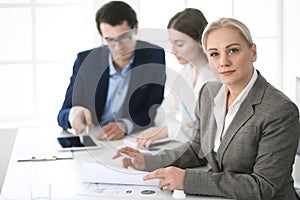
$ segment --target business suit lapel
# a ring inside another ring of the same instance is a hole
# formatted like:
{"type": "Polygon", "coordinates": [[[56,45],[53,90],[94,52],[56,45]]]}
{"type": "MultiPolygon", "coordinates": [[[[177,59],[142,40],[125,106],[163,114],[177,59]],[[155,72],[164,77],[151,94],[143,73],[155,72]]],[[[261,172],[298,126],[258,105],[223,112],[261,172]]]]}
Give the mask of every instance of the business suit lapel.
{"type": "Polygon", "coordinates": [[[201,140],[202,141],[201,146],[202,151],[204,155],[204,157],[213,151],[214,146],[215,136],[217,131],[217,127],[216,122],[213,115],[210,117],[210,121],[211,122],[207,123],[211,125],[208,127],[207,128],[207,134],[205,134],[201,140]]]}
{"type": "Polygon", "coordinates": [[[97,49],[96,58],[94,59],[97,59],[96,65],[94,65],[94,69],[95,68],[93,73],[98,75],[97,76],[98,82],[96,91],[95,96],[95,110],[97,111],[96,115],[97,115],[98,122],[100,122],[104,109],[106,102],[107,95],[108,91],[109,77],[109,65],[108,61],[109,51],[106,47],[105,49],[97,49]]]}
{"type": "Polygon", "coordinates": [[[258,77],[256,81],[245,100],[244,101],[241,105],[232,122],[228,128],[225,134],[218,150],[217,157],[219,164],[220,169],[222,170],[222,160],[225,152],[228,146],[241,127],[245,124],[254,113],[254,105],[260,103],[263,97],[266,85],[265,83],[265,79],[261,76],[259,72],[258,73],[258,77]]]}
{"type": "Polygon", "coordinates": [[[202,156],[206,158],[210,164],[212,169],[215,172],[220,172],[217,162],[215,153],[213,152],[214,144],[215,139],[217,131],[217,124],[213,113],[214,111],[214,98],[218,93],[220,89],[222,86],[222,84],[218,82],[211,82],[205,86],[207,88],[208,93],[207,94],[212,98],[205,98],[199,97],[200,101],[201,99],[201,104],[206,105],[212,105],[210,106],[205,106],[201,111],[201,115],[203,119],[200,120],[204,122],[205,126],[206,126],[203,131],[205,134],[202,135],[201,142],[201,149],[203,154],[202,156]]]}
{"type": "Polygon", "coordinates": [[[246,123],[248,119],[252,116],[254,112],[251,104],[244,102],[241,106],[239,110],[234,118],[232,122],[228,128],[225,134],[218,150],[218,154],[219,166],[221,168],[222,159],[225,151],[228,146],[233,138],[237,133],[241,126],[246,123]],[[240,110],[243,110],[243,112],[240,112],[240,110]]]}

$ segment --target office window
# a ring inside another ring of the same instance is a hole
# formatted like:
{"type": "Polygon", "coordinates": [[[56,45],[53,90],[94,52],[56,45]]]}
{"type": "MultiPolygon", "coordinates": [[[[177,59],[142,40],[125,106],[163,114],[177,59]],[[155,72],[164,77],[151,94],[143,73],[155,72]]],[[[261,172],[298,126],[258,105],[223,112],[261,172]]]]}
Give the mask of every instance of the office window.
{"type": "Polygon", "coordinates": [[[0,40],[0,49],[1,61],[29,61],[32,56],[32,29],[31,31],[32,23],[32,19],[31,10],[27,8],[17,8],[13,9],[9,8],[0,8],[0,23],[2,28],[0,40]]]}
{"type": "Polygon", "coordinates": [[[16,121],[18,122],[23,121],[48,120],[52,123],[56,123],[56,116],[63,101],[65,92],[72,70],[72,66],[77,53],[81,50],[93,47],[93,32],[95,30],[90,28],[92,20],[87,20],[90,16],[88,10],[92,5],[84,0],[18,0],[8,1],[0,0],[0,24],[2,28],[0,40],[0,76],[2,97],[0,101],[0,126],[7,122],[16,121]]]}
{"type": "Polygon", "coordinates": [[[6,3],[7,4],[24,3],[28,3],[31,1],[29,0],[1,0],[1,3],[4,4],[6,3]]]}
{"type": "Polygon", "coordinates": [[[38,7],[36,10],[36,38],[35,36],[36,44],[36,54],[37,60],[57,60],[62,61],[75,56],[75,50],[84,45],[85,40],[86,36],[86,32],[84,24],[84,10],[78,6],[70,6],[68,7],[38,7]]]}
{"type": "Polygon", "coordinates": [[[187,0],[187,7],[190,7],[197,8],[203,12],[203,13],[206,17],[208,21],[211,21],[221,17],[231,17],[233,14],[233,0],[216,0],[212,1],[206,0],[187,0]]]}
{"type": "Polygon", "coordinates": [[[241,20],[243,22],[248,26],[257,45],[257,61],[254,65],[263,75],[269,82],[279,89],[282,89],[282,73],[281,69],[282,65],[282,43],[282,28],[281,19],[282,15],[281,0],[270,1],[264,0],[243,1],[235,0],[234,3],[234,17],[241,20]]]}
{"type": "MultiPolygon", "coordinates": [[[[94,16],[99,7],[110,0],[0,0],[0,24],[1,28],[0,39],[0,88],[4,97],[0,101],[0,126],[7,122],[13,122],[43,120],[56,125],[56,116],[62,104],[76,54],[80,51],[92,48],[101,45],[101,38],[97,31],[94,20],[94,16]]],[[[241,0],[159,0],[124,0],[134,8],[138,15],[140,31],[139,35],[141,39],[145,39],[163,46],[166,50],[168,67],[172,67],[176,70],[180,69],[177,62],[171,52],[171,46],[168,40],[166,28],[169,19],[176,13],[187,7],[192,7],[200,9],[210,21],[223,16],[238,18],[248,25],[258,45],[258,60],[255,65],[271,83],[281,89],[282,82],[281,71],[282,53],[281,24],[282,0],[271,1],[267,0],[255,0],[251,1],[241,0]]]]}
{"type": "Polygon", "coordinates": [[[176,0],[176,4],[174,0],[146,0],[144,1],[140,1],[139,4],[139,16],[141,28],[149,28],[166,29],[169,19],[173,16],[179,11],[184,9],[185,7],[185,1],[183,0],[176,0]]]}
{"type": "Polygon", "coordinates": [[[194,7],[200,9],[205,15],[209,21],[214,20],[220,17],[234,17],[245,23],[249,28],[253,37],[253,38],[257,45],[258,58],[254,65],[263,75],[267,80],[275,86],[280,89],[282,88],[282,74],[281,70],[282,60],[282,47],[281,49],[282,35],[281,13],[282,11],[281,0],[270,1],[266,0],[255,0],[251,1],[245,0],[217,0],[213,1],[203,0],[187,0],[187,7],[194,7]]]}
{"type": "Polygon", "coordinates": [[[32,68],[30,64],[1,64],[0,71],[0,78],[1,82],[0,86],[1,96],[0,111],[1,109],[0,116],[1,119],[12,120],[23,118],[31,117],[34,109],[34,93],[33,88],[34,84],[33,73],[32,68]]]}

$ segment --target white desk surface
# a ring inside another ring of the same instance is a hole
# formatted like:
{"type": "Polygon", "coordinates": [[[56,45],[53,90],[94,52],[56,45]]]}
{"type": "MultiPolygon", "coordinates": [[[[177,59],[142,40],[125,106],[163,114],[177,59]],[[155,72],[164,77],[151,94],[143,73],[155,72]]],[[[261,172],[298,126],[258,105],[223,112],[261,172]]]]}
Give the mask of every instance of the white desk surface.
{"type": "MultiPolygon", "coordinates": [[[[51,128],[47,128],[25,128],[19,129],[9,165],[1,193],[0,199],[30,199],[30,190],[29,186],[31,181],[46,180],[44,179],[51,180],[52,194],[52,199],[70,199],[74,200],[79,199],[112,199],[112,197],[94,197],[82,196],[77,193],[82,188],[81,173],[83,163],[88,162],[96,163],[103,162],[110,165],[116,166],[120,166],[121,162],[119,159],[113,161],[111,158],[115,151],[105,148],[97,150],[79,151],[73,152],[74,159],[47,161],[37,161],[19,162],[17,161],[18,147],[24,143],[36,144],[40,141],[55,141],[61,130],[59,127],[51,128]]],[[[198,199],[224,199],[222,198],[203,197],[191,195],[188,195],[185,199],[189,200],[198,199]]],[[[122,140],[110,142],[117,147],[123,144],[122,140]]],[[[157,198],[145,197],[133,198],[131,197],[127,199],[155,199],[157,198]]],[[[169,199],[173,199],[171,192],[169,199]]]]}

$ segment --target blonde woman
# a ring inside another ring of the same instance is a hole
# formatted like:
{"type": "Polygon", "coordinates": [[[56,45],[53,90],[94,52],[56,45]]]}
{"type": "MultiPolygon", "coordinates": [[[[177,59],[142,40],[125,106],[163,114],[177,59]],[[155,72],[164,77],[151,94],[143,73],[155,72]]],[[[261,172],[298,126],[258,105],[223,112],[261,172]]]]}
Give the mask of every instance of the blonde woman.
{"type": "Polygon", "coordinates": [[[178,149],[166,150],[156,155],[142,154],[136,150],[126,147],[119,150],[115,157],[119,157],[119,152],[127,153],[131,158],[122,159],[124,167],[132,167],[136,169],[151,171],[155,170],[144,177],[145,180],[156,178],[161,179],[159,187],[167,186],[169,190],[183,190],[188,194],[193,194],[224,197],[233,199],[254,200],[266,199],[279,200],[298,200],[293,184],[292,171],[300,132],[299,113],[296,105],[280,91],[267,82],[260,72],[254,68],[253,64],[257,57],[256,46],[247,27],[240,21],[230,18],[222,18],[209,24],[204,32],[202,42],[211,66],[222,83],[216,82],[207,83],[200,92],[196,112],[196,122],[194,128],[195,138],[191,144],[184,145],[178,149]],[[207,164],[212,167],[208,172],[195,167],[207,164]]]}

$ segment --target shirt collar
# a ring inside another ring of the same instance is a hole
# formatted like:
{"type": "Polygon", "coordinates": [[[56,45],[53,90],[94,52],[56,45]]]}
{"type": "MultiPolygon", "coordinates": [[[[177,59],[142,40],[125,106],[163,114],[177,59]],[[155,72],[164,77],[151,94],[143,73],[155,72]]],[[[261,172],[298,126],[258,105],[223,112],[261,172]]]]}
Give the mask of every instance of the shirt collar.
{"type": "Polygon", "coordinates": [[[113,76],[117,74],[125,75],[130,69],[132,64],[134,60],[135,55],[133,55],[129,62],[121,72],[122,73],[117,72],[114,66],[112,56],[110,52],[108,57],[109,67],[109,75],[112,76],[113,76]]]}
{"type": "MultiPolygon", "coordinates": [[[[235,100],[232,104],[231,107],[238,103],[240,103],[244,101],[244,100],[247,96],[254,84],[258,76],[257,71],[256,72],[255,68],[252,76],[248,84],[247,85],[235,100]]],[[[222,105],[221,101],[222,102],[224,102],[225,99],[226,101],[226,96],[228,92],[228,91],[227,87],[223,84],[221,88],[218,93],[214,99],[215,105],[222,105]]]]}
{"type": "Polygon", "coordinates": [[[257,74],[257,70],[256,72],[255,68],[252,76],[249,82],[242,92],[241,93],[236,99],[233,103],[233,105],[237,103],[243,102],[244,100],[247,96],[249,92],[253,86],[256,80],[258,75],[257,74]]]}

